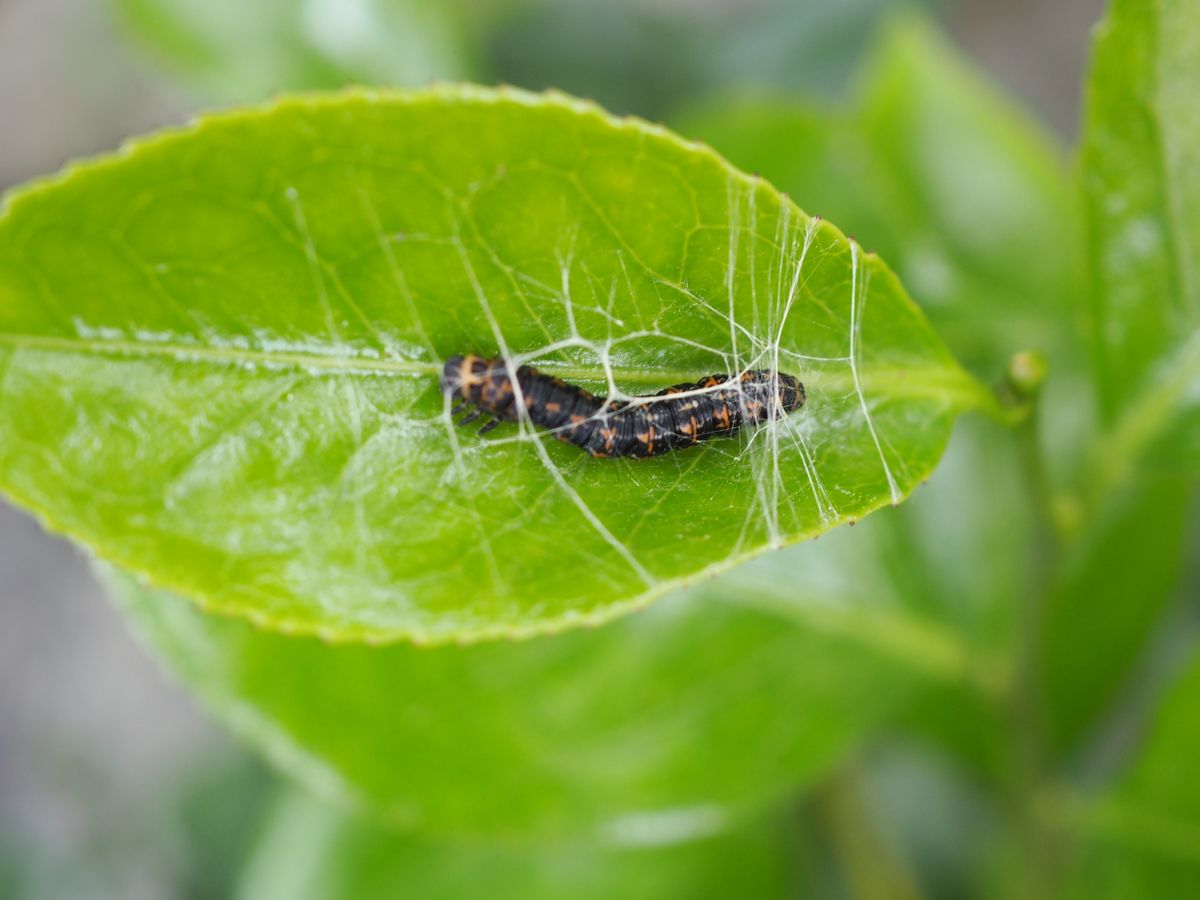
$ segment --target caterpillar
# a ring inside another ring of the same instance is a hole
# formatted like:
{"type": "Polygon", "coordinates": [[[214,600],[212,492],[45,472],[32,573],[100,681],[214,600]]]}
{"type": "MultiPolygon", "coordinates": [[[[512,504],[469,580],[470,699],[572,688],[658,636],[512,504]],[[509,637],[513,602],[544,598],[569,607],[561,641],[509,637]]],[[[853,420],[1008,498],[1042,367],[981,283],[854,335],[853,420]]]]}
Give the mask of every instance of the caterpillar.
{"type": "Polygon", "coordinates": [[[742,428],[756,426],[798,410],[807,400],[803,384],[794,376],[770,370],[750,370],[737,375],[716,374],[691,383],[676,384],[652,395],[625,400],[610,400],[524,365],[518,367],[514,375],[503,359],[458,354],[446,360],[441,380],[442,389],[456,402],[452,415],[474,407],[458,424],[466,425],[487,414],[493,418],[480,429],[481,435],[505,422],[517,422],[523,417],[597,458],[648,458],[688,447],[711,438],[733,436],[742,428]]]}

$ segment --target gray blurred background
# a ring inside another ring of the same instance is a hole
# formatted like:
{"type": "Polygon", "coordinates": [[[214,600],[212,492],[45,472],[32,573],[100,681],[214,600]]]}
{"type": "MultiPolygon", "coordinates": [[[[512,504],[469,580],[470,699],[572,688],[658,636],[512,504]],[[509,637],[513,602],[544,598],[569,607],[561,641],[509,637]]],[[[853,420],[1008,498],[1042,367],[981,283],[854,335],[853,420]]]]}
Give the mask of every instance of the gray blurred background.
{"type": "MultiPolygon", "coordinates": [[[[31,518],[0,501],[0,897],[6,894],[3,872],[20,869],[39,897],[103,897],[220,896],[220,847],[211,859],[196,859],[199,833],[211,846],[236,839],[247,817],[229,798],[248,804],[263,790],[267,775],[206,720],[187,694],[175,688],[137,646],[91,577],[85,555],[63,541],[47,536],[31,518]]],[[[182,120],[213,96],[176,86],[124,35],[111,7],[93,0],[0,0],[0,189],[56,170],[69,159],[112,149],[125,137],[182,120]]],[[[530,4],[485,41],[485,74],[532,88],[552,84],[578,91],[613,82],[605,66],[614,66],[648,87],[647,94],[591,92],[603,103],[656,117],[688,93],[689,70],[644,64],[646,37],[630,25],[650,17],[658,24],[716,17],[738,24],[734,42],[752,49],[770,33],[779,46],[756,56],[787,55],[791,36],[802,44],[806,27],[820,27],[820,3],[773,4],[751,0],[640,0],[633,12],[611,13],[614,3],[577,1],[546,15],[530,4]],[[567,47],[560,58],[538,54],[538,46],[567,47]],[[755,25],[768,5],[770,22],[755,25]]],[[[965,51],[1069,143],[1076,133],[1089,29],[1102,13],[1102,0],[962,0],[938,4],[936,12],[965,51]]],[[[859,2],[860,14],[848,26],[833,29],[821,49],[836,62],[814,73],[746,72],[746,81],[836,93],[871,22],[888,4],[859,2]]],[[[724,62],[740,78],[737,58],[724,62]]]]}

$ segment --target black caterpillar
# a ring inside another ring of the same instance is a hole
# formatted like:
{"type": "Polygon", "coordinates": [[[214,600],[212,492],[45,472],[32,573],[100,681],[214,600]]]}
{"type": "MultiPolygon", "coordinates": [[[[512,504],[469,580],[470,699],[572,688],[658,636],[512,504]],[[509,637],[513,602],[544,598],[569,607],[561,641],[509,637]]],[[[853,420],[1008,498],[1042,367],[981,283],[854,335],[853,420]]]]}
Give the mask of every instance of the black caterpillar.
{"type": "Polygon", "coordinates": [[[595,458],[646,458],[689,447],[711,438],[735,435],[741,428],[759,425],[800,409],[806,399],[803,385],[793,376],[768,370],[750,370],[738,376],[716,374],[692,383],[677,384],[654,394],[649,402],[608,400],[525,365],[516,369],[522,404],[518,402],[511,371],[502,359],[468,355],[450,357],[443,366],[442,389],[460,403],[451,411],[456,414],[470,404],[476,408],[458,423],[464,426],[485,414],[494,417],[479,430],[482,435],[503,421],[516,422],[522,417],[521,405],[530,422],[552,431],[559,439],[579,447],[595,458]]]}

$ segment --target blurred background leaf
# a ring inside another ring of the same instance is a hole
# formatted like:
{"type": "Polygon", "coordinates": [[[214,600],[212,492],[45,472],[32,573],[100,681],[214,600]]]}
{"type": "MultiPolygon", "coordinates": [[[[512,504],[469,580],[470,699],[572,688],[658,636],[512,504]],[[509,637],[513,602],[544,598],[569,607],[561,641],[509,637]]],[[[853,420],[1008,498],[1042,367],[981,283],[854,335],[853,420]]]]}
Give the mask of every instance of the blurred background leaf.
{"type": "MultiPolygon", "coordinates": [[[[860,84],[858,105],[844,111],[809,102],[735,98],[695,108],[682,118],[681,130],[709,140],[738,164],[771,178],[818,213],[835,216],[857,237],[890,256],[955,351],[974,361],[979,371],[998,373],[1006,357],[1023,346],[1045,350],[1053,362],[1052,390],[1041,413],[1056,487],[1078,478],[1077,459],[1094,433],[1085,349],[1076,336],[1083,318],[1082,224],[1062,150],[919,23],[901,19],[887,31],[860,84]],[[1009,211],[984,232],[972,225],[980,209],[1009,211]]],[[[1022,472],[1029,451],[1016,440],[964,422],[933,482],[901,510],[865,523],[850,537],[839,534],[790,554],[802,581],[817,560],[838,562],[869,592],[883,591],[963,635],[977,653],[1011,661],[1029,653],[1034,669],[1032,685],[1007,684],[1009,696],[998,703],[955,684],[933,684],[912,707],[908,722],[1005,791],[1029,789],[1011,783],[1023,765],[1020,731],[1033,728],[1050,758],[1032,764],[1056,768],[1054,758],[1085,746],[1105,717],[1123,702],[1147,655],[1145,643],[1178,593],[1191,498],[1177,481],[1139,482],[1065,542],[1062,559],[1039,586],[1033,547],[1044,540],[1036,510],[1052,521],[1064,513],[1054,496],[1036,497],[1022,472]],[[1046,608],[1030,621],[1025,610],[1044,591],[1046,608]],[[886,574],[880,586],[863,573],[876,567],[886,574]],[[954,499],[969,496],[973,501],[956,510],[954,499]],[[972,477],[987,471],[986,486],[972,477]]]]}
{"type": "Polygon", "coordinates": [[[955,352],[993,379],[1014,352],[1026,349],[1061,351],[1071,328],[1082,273],[1079,215],[1061,147],[968,64],[924,20],[907,18],[890,19],[865,62],[853,102],[836,107],[792,97],[737,97],[700,104],[675,123],[681,132],[707,141],[743,169],[756,172],[790,194],[811,214],[827,217],[891,261],[955,352]]]}
{"type": "Polygon", "coordinates": [[[784,819],[758,820],[717,836],[623,848],[563,842],[533,845],[436,841],[391,830],[372,820],[354,817],[297,792],[282,793],[250,859],[236,896],[242,900],[379,900],[404,896],[431,900],[510,897],[534,900],[541,898],[630,898],[636,900],[714,896],[773,898],[787,895],[797,864],[784,819]]]}
{"type": "Polygon", "coordinates": [[[1200,110],[1200,94],[1183,86],[1193,72],[1191,49],[1200,44],[1200,19],[1176,6],[1118,0],[1097,31],[1087,91],[1087,112],[1082,155],[1082,182],[1086,204],[1092,349],[1098,371],[1096,402],[1102,421],[1073,480],[1081,483],[1082,526],[1073,534],[1045,618],[1039,657],[1048,741],[1059,749],[1078,735],[1131,679],[1136,662],[1154,657],[1154,646],[1145,643],[1178,591],[1179,577],[1188,555],[1189,527],[1200,457],[1173,472],[1157,467],[1146,451],[1170,439],[1183,449],[1198,439],[1184,434],[1200,389],[1200,291],[1192,274],[1195,241],[1200,241],[1200,221],[1189,198],[1200,199],[1200,143],[1191,138],[1200,110]]]}
{"type": "Polygon", "coordinates": [[[888,0],[740,0],[730,3],[678,3],[629,0],[574,0],[562,3],[529,3],[491,32],[485,54],[494,77],[532,88],[556,87],[594,98],[610,109],[660,119],[700,96],[727,91],[730,85],[751,85],[834,95],[855,70],[878,22],[898,6],[929,9],[938,6],[938,0],[915,0],[901,4],[888,0]]]}
{"type": "Polygon", "coordinates": [[[611,110],[661,118],[683,101],[740,83],[833,93],[852,75],[879,19],[898,6],[934,9],[942,0],[810,0],[800,4],[782,0],[739,0],[735,2],[655,2],[651,0],[568,0],[559,3],[512,0],[270,0],[247,7],[232,0],[112,0],[130,31],[159,62],[214,98],[252,101],[282,90],[340,87],[348,83],[411,85],[466,77],[515,84],[532,89],[554,88],[595,100],[611,110]]]}
{"type": "MultiPolygon", "coordinates": [[[[1195,53],[1200,41],[1200,22],[1190,5],[1139,0],[1114,0],[1110,13],[1098,29],[1089,84],[1083,152],[1084,184],[1091,240],[1093,341],[1101,382],[1102,406],[1109,420],[1135,415],[1153,416],[1164,421],[1140,425],[1135,436],[1144,442],[1155,436],[1140,431],[1166,425],[1178,406],[1200,404],[1200,278],[1195,267],[1200,256],[1200,96],[1195,89],[1195,53]]],[[[1133,452],[1119,443],[1103,452],[1133,452]]],[[[1116,424],[1117,435],[1135,426],[1116,424]]]]}
{"type": "Polygon", "coordinates": [[[1131,897],[1180,897],[1192,895],[1200,883],[1200,781],[1195,776],[1196,762],[1200,757],[1200,721],[1195,714],[1200,705],[1200,659],[1192,645],[1190,660],[1181,669],[1146,730],[1144,745],[1133,758],[1130,772],[1117,786],[1089,803],[1063,797],[1061,813],[1081,819],[1084,824],[1084,843],[1072,870],[1070,896],[1092,900],[1131,897]]]}
{"type": "Polygon", "coordinates": [[[658,829],[684,837],[716,832],[811,785],[881,726],[926,678],[967,678],[969,663],[951,637],[890,613],[885,607],[842,608],[832,596],[801,605],[743,587],[733,578],[664,599],[649,609],[601,627],[532,640],[444,648],[339,646],[262,631],[240,622],[205,615],[181,598],[138,588],[130,578],[110,570],[107,579],[145,641],[220,719],[317,792],[374,807],[395,822],[434,834],[535,835],[636,843],[658,829]]]}
{"type": "Polygon", "coordinates": [[[229,0],[113,0],[124,22],[164,65],[195,85],[211,100],[253,102],[282,91],[337,88],[350,83],[409,86],[423,85],[434,79],[467,79],[476,74],[472,15],[465,4],[432,0],[263,0],[250,4],[229,0]]]}

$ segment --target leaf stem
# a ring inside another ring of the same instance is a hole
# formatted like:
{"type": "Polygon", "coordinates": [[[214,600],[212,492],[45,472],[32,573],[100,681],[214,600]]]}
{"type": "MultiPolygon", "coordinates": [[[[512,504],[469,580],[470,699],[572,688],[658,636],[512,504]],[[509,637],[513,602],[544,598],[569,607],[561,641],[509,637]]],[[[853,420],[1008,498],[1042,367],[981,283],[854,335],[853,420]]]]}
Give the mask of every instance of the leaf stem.
{"type": "Polygon", "coordinates": [[[1020,852],[1015,895],[1033,900],[1055,896],[1053,888],[1057,873],[1058,829],[1054,827],[1039,800],[1049,779],[1041,691],[1042,685],[1041,630],[1045,610],[1052,594],[1054,575],[1063,554],[1051,484],[1045,461],[1041,437],[1040,379],[1027,394],[1028,413],[1017,427],[1018,448],[1028,498],[1034,511],[1033,557],[1028,580],[1018,611],[1011,694],[1006,705],[1012,724],[1014,769],[1009,804],[1020,852]]]}
{"type": "Polygon", "coordinates": [[[1048,370],[1048,364],[1044,356],[1038,351],[1023,351],[1015,354],[1010,360],[1001,383],[989,396],[989,402],[981,405],[981,410],[1000,423],[1011,428],[1018,428],[1036,414],[1041,388],[1048,370]]]}
{"type": "Polygon", "coordinates": [[[913,877],[889,841],[878,831],[866,801],[862,778],[857,766],[852,763],[828,779],[816,796],[816,806],[833,846],[840,867],[856,900],[919,900],[923,896],[913,877]]]}

